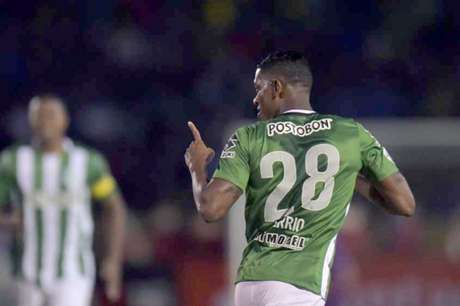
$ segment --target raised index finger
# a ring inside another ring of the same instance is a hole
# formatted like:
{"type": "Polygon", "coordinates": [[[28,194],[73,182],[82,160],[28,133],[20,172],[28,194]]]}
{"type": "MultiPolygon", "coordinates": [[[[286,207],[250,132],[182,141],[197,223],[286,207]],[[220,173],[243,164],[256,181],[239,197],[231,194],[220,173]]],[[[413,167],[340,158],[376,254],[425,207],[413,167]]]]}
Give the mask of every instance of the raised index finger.
{"type": "Polygon", "coordinates": [[[202,141],[201,135],[198,129],[193,122],[189,121],[187,123],[193,135],[195,141],[202,141]]]}

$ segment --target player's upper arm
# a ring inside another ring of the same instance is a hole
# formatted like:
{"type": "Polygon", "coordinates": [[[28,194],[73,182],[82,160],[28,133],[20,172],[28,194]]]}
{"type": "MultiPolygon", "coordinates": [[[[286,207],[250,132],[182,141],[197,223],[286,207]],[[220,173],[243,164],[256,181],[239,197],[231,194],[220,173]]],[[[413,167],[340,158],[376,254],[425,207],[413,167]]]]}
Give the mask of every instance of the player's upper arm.
{"type": "Polygon", "coordinates": [[[224,217],[232,206],[246,189],[249,179],[250,172],[249,157],[249,142],[247,128],[240,128],[229,139],[221,154],[218,166],[211,181],[202,192],[200,200],[201,206],[199,210],[204,219],[209,222],[216,221],[224,217]]]}
{"type": "Polygon", "coordinates": [[[393,174],[398,172],[399,170],[387,151],[370,132],[365,129],[361,124],[357,123],[359,140],[361,158],[362,166],[361,173],[365,175],[370,180],[373,182],[380,181],[393,174]]]}
{"type": "Polygon", "coordinates": [[[242,194],[243,192],[238,186],[224,179],[214,178],[210,182],[202,192],[200,201],[201,205],[199,212],[205,221],[210,222],[218,221],[226,215],[229,210],[242,194]]]}
{"type": "Polygon", "coordinates": [[[416,204],[411,190],[406,180],[403,175],[399,172],[398,172],[382,180],[374,183],[374,186],[379,193],[384,199],[384,204],[388,210],[397,214],[409,217],[413,215],[415,211],[416,204]]]}
{"type": "Polygon", "coordinates": [[[219,178],[232,183],[241,189],[243,193],[246,189],[250,173],[249,154],[249,137],[247,129],[244,127],[239,129],[231,136],[221,154],[218,166],[212,177],[215,178],[219,178]]]}
{"type": "Polygon", "coordinates": [[[114,195],[118,193],[118,188],[116,182],[111,173],[107,162],[104,157],[100,153],[94,152],[90,152],[88,166],[88,182],[90,189],[92,197],[95,201],[103,202],[107,200],[114,195]]]}
{"type": "Polygon", "coordinates": [[[409,216],[413,214],[415,209],[415,201],[410,188],[406,180],[399,170],[387,151],[376,139],[372,134],[359,124],[358,126],[362,166],[361,173],[365,175],[384,199],[387,208],[396,213],[409,216]]]}

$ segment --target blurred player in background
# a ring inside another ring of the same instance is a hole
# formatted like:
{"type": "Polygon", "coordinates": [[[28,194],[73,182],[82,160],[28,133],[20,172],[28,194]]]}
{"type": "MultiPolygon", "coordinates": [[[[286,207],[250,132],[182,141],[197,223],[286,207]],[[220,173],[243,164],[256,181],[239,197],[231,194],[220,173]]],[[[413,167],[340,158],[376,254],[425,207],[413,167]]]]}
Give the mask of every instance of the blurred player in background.
{"type": "Polygon", "coordinates": [[[393,214],[411,216],[415,209],[415,202],[408,184],[384,148],[363,126],[353,120],[332,115],[319,114],[312,110],[310,103],[310,94],[313,81],[308,62],[301,54],[294,52],[279,52],[269,56],[258,65],[254,80],[256,95],[253,102],[257,106],[259,122],[237,129],[222,152],[217,170],[209,183],[206,167],[214,155],[214,151],[205,145],[196,126],[188,122],[195,139],[185,153],[185,160],[191,174],[194,196],[197,208],[205,220],[210,222],[222,219],[244,191],[247,197],[245,212],[247,245],[239,269],[235,294],[236,306],[257,305],[285,305],[320,306],[325,304],[330,282],[330,276],[337,235],[343,224],[355,189],[371,201],[379,204],[393,214]]]}
{"type": "Polygon", "coordinates": [[[90,306],[95,276],[95,264],[92,250],[93,220],[91,209],[91,200],[102,204],[103,216],[108,223],[105,229],[106,252],[101,269],[101,276],[105,283],[106,294],[110,300],[117,300],[120,294],[121,278],[121,262],[125,214],[125,206],[104,157],[94,150],[76,144],[65,136],[69,121],[67,110],[60,97],[53,95],[43,95],[32,98],[29,107],[29,118],[33,137],[30,144],[10,147],[2,152],[0,158],[0,204],[5,205],[10,204],[14,207],[12,215],[2,215],[2,222],[11,226],[16,222],[15,241],[13,252],[13,269],[18,282],[18,306],[90,306]]]}

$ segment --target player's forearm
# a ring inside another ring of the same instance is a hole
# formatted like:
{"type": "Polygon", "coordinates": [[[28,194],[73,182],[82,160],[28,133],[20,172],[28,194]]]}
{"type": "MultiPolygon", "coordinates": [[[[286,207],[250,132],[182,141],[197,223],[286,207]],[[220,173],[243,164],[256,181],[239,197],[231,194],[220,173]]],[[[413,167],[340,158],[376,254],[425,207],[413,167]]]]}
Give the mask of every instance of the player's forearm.
{"type": "Polygon", "coordinates": [[[209,222],[214,221],[212,217],[209,213],[210,209],[209,209],[212,204],[206,191],[206,188],[208,184],[208,176],[206,168],[200,168],[198,169],[191,169],[190,173],[191,175],[193,192],[194,200],[198,213],[202,216],[205,221],[209,222]]]}
{"type": "Polygon", "coordinates": [[[106,258],[121,263],[122,259],[124,239],[125,233],[126,211],[125,204],[121,197],[117,195],[112,198],[109,203],[105,203],[104,214],[103,218],[104,218],[106,226],[104,228],[104,240],[106,241],[106,245],[107,249],[106,258]]]}
{"type": "Polygon", "coordinates": [[[207,222],[215,222],[220,220],[225,216],[232,205],[238,199],[242,192],[237,187],[230,183],[218,180],[214,180],[208,182],[206,169],[202,169],[198,171],[191,170],[192,182],[194,198],[197,210],[203,219],[207,222]]]}

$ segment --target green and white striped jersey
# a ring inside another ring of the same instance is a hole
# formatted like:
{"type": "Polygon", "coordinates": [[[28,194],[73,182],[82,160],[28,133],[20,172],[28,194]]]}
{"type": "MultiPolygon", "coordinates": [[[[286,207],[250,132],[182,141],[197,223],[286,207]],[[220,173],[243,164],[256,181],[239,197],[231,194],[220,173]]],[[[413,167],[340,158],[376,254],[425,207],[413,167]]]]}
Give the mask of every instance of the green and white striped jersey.
{"type": "Polygon", "coordinates": [[[239,268],[237,281],[252,281],[275,280],[285,282],[308,290],[326,298],[330,281],[330,271],[334,255],[336,238],[344,222],[354,190],[358,172],[363,174],[373,181],[380,181],[399,170],[380,143],[360,124],[351,119],[299,110],[285,113],[271,120],[258,122],[238,129],[230,139],[221,156],[220,162],[214,176],[231,182],[246,192],[245,212],[247,245],[239,268]]]}
{"type": "Polygon", "coordinates": [[[116,184],[104,158],[97,152],[75,144],[66,139],[64,152],[52,154],[42,152],[29,145],[24,145],[8,148],[0,154],[0,204],[12,203],[20,210],[22,217],[22,231],[16,238],[13,248],[13,265],[15,274],[25,280],[45,286],[51,285],[58,279],[71,279],[77,277],[94,277],[94,258],[92,250],[93,222],[91,203],[92,199],[103,201],[117,191],[116,184]]]}

